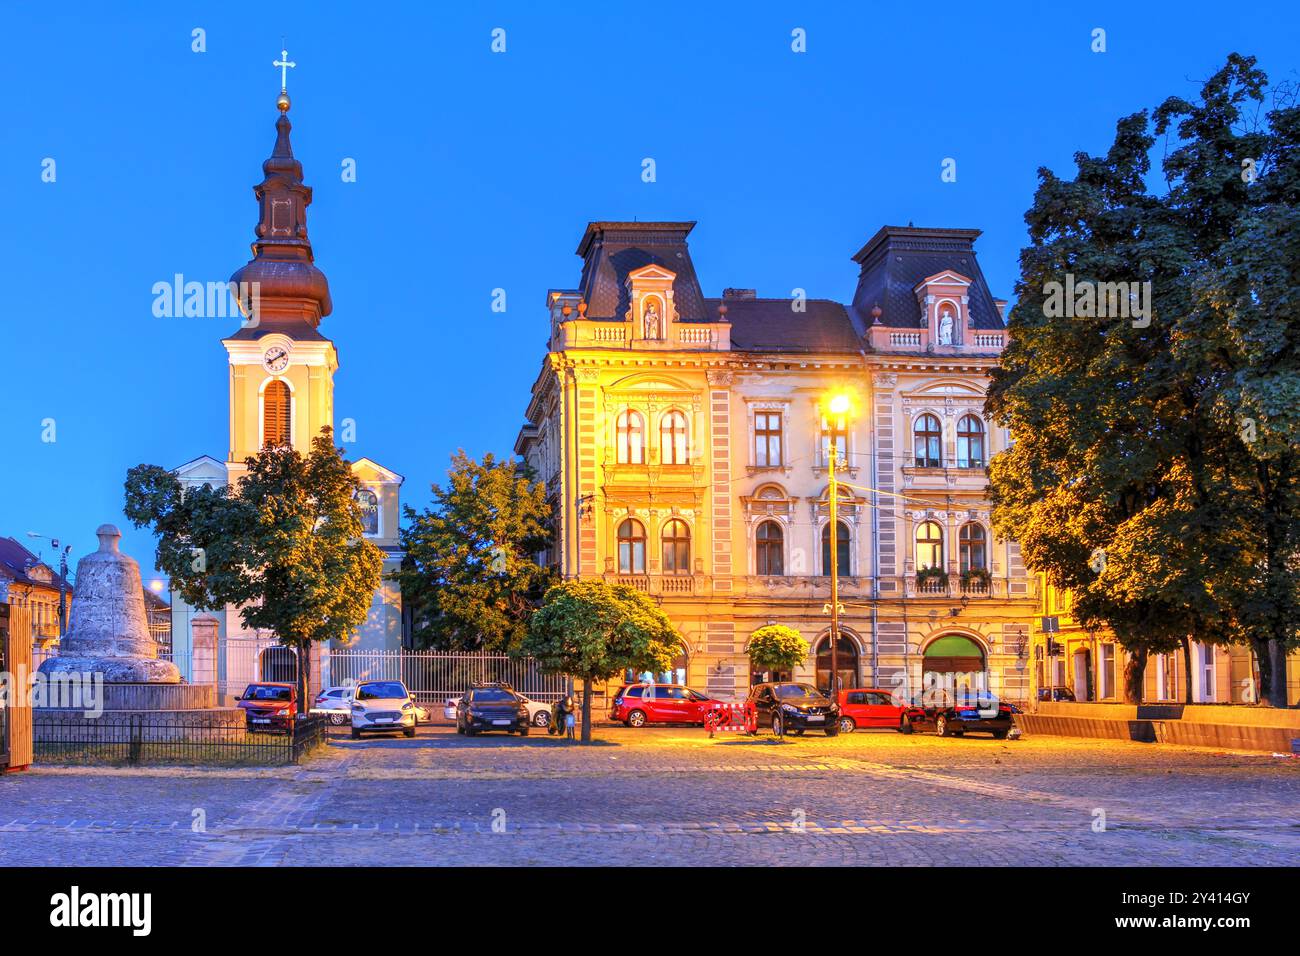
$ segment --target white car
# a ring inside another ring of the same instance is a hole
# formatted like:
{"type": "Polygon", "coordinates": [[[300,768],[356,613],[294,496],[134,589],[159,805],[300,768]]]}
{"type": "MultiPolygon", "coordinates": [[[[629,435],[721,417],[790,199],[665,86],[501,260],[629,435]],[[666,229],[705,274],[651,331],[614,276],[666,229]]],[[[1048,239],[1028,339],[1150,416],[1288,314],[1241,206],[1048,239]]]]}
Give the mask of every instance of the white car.
{"type": "Polygon", "coordinates": [[[358,740],[364,732],[388,732],[400,730],[407,737],[415,737],[417,724],[417,706],[413,696],[401,681],[378,680],[361,682],[355,686],[351,706],[351,737],[358,740]]]}
{"type": "MultiPolygon", "coordinates": [[[[551,719],[551,704],[542,702],[534,701],[522,694],[514,692],[517,697],[526,704],[529,715],[530,725],[541,728],[545,728],[549,726],[551,719]]],[[[457,714],[457,707],[461,698],[450,698],[445,701],[444,712],[444,718],[448,720],[456,720],[457,714]]]]}
{"type": "Polygon", "coordinates": [[[531,724],[536,727],[545,728],[549,726],[551,719],[551,704],[532,700],[524,695],[516,692],[517,696],[526,704],[531,724]]]}
{"type": "Polygon", "coordinates": [[[340,726],[350,721],[353,687],[331,687],[323,690],[316,698],[309,712],[328,715],[331,725],[340,726]]]}

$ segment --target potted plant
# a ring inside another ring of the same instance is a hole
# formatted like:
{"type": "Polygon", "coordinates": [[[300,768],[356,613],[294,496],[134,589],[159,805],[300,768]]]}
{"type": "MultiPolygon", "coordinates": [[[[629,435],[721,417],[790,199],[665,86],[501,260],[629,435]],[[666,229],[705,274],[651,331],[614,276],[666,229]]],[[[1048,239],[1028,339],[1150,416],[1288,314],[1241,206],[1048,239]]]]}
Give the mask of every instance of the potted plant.
{"type": "Polygon", "coordinates": [[[979,592],[987,592],[991,582],[990,572],[984,568],[969,568],[961,572],[960,577],[961,586],[963,590],[973,590],[979,592]]]}
{"type": "Polygon", "coordinates": [[[928,582],[933,581],[937,583],[946,584],[947,576],[946,572],[942,568],[936,567],[924,567],[917,570],[916,574],[916,578],[918,590],[925,591],[928,582]]]}

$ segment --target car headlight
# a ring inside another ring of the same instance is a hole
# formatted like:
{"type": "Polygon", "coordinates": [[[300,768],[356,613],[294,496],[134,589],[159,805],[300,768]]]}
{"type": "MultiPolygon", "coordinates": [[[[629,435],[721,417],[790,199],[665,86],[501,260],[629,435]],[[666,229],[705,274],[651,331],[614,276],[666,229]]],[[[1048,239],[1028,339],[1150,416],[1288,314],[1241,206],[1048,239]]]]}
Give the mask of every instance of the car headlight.
{"type": "Polygon", "coordinates": [[[414,708],[414,704],[409,701],[402,706],[402,710],[405,711],[410,710],[414,708]]]}
{"type": "Polygon", "coordinates": [[[354,702],[350,705],[353,712],[364,712],[365,706],[360,703],[354,702]]]}
{"type": "Polygon", "coordinates": [[[797,707],[789,704],[782,704],[782,710],[788,713],[796,714],[799,712],[797,707]]]}

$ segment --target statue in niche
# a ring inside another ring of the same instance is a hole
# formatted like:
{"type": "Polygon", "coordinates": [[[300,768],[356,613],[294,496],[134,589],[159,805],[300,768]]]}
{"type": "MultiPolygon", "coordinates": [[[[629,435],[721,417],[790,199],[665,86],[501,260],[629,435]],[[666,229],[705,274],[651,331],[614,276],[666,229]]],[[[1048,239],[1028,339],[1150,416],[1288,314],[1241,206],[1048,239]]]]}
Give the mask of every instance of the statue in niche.
{"type": "Polygon", "coordinates": [[[940,319],[938,329],[938,344],[943,345],[953,345],[954,320],[950,311],[945,310],[940,319]]]}
{"type": "Polygon", "coordinates": [[[644,309],[644,338],[657,340],[661,337],[661,322],[656,300],[649,299],[644,309]]]}

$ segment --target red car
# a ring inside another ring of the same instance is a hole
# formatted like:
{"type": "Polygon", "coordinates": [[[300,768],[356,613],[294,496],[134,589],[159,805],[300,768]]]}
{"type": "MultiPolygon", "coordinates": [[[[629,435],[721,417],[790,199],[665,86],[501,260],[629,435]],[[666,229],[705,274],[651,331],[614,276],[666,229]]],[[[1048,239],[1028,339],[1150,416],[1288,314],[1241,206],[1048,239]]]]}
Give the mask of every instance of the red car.
{"type": "Polygon", "coordinates": [[[236,698],[239,708],[245,712],[246,726],[249,731],[278,731],[287,733],[292,730],[297,711],[296,686],[290,683],[257,682],[249,684],[242,695],[236,698]]]}
{"type": "Polygon", "coordinates": [[[613,699],[609,718],[631,727],[641,727],[649,723],[686,723],[703,725],[706,713],[716,700],[682,685],[670,684],[630,684],[622,687],[613,699]]]}
{"type": "Polygon", "coordinates": [[[871,727],[890,728],[906,733],[912,729],[904,716],[908,708],[904,704],[895,700],[890,691],[877,688],[858,688],[839,691],[841,733],[852,733],[855,729],[871,727]]]}

